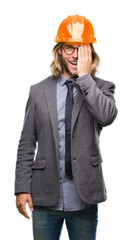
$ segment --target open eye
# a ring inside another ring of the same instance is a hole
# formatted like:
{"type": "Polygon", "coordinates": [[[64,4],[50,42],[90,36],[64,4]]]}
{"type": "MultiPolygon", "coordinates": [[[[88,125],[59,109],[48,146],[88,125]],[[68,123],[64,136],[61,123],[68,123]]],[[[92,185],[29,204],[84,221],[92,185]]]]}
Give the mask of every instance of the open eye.
{"type": "Polygon", "coordinates": [[[68,54],[72,54],[74,51],[74,47],[71,45],[65,45],[64,48],[65,53],[68,54]]]}
{"type": "Polygon", "coordinates": [[[66,45],[65,48],[67,50],[73,50],[75,48],[71,45],[66,45]]]}

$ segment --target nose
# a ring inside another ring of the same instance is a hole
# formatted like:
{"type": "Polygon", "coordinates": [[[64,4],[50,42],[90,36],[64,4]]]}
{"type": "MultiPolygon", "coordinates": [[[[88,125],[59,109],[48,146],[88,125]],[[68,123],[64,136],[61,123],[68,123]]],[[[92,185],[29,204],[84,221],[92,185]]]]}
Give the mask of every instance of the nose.
{"type": "Polygon", "coordinates": [[[78,58],[78,48],[74,48],[74,50],[73,54],[74,58],[78,58]]]}

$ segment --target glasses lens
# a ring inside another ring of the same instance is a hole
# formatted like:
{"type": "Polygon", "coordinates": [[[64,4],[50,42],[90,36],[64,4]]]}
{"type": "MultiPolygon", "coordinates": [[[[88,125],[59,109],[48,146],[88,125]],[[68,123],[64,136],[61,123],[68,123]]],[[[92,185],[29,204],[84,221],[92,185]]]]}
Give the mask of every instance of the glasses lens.
{"type": "Polygon", "coordinates": [[[69,55],[73,53],[74,49],[74,47],[69,45],[65,45],[64,48],[65,53],[69,55]]]}

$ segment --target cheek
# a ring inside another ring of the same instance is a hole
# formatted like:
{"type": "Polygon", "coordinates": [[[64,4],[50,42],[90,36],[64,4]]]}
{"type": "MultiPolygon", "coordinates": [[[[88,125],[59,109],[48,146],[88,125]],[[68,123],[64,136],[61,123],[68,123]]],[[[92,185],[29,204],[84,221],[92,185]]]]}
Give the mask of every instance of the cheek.
{"type": "Polygon", "coordinates": [[[65,57],[66,58],[62,57],[64,58],[62,59],[64,64],[66,64],[67,66],[69,59],[65,57]]]}
{"type": "Polygon", "coordinates": [[[62,53],[62,57],[63,61],[68,62],[70,58],[71,57],[67,56],[63,51],[62,53]]]}

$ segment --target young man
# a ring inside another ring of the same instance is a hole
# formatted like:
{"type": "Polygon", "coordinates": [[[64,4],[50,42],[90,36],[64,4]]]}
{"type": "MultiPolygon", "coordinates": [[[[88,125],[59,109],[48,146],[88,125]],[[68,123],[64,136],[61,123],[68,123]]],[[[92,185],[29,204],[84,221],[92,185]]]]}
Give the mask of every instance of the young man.
{"type": "Polygon", "coordinates": [[[74,15],[66,18],[60,25],[55,40],[57,43],[53,49],[54,59],[51,65],[52,75],[39,83],[31,86],[29,98],[27,104],[24,124],[19,144],[16,168],[16,185],[15,190],[17,207],[20,213],[29,218],[26,209],[26,203],[28,203],[31,211],[33,212],[33,234],[35,240],[45,239],[50,240],[58,240],[60,235],[64,219],[65,219],[70,240],[95,240],[98,217],[98,203],[105,201],[107,197],[105,185],[102,172],[102,158],[99,146],[99,136],[103,127],[111,124],[117,116],[117,110],[113,94],[114,94],[115,85],[111,82],[100,79],[95,76],[97,67],[99,63],[99,58],[94,49],[93,44],[96,40],[93,27],[89,20],[82,16],[74,15]],[[38,143],[37,152],[35,157],[36,143],[38,143]]]}

